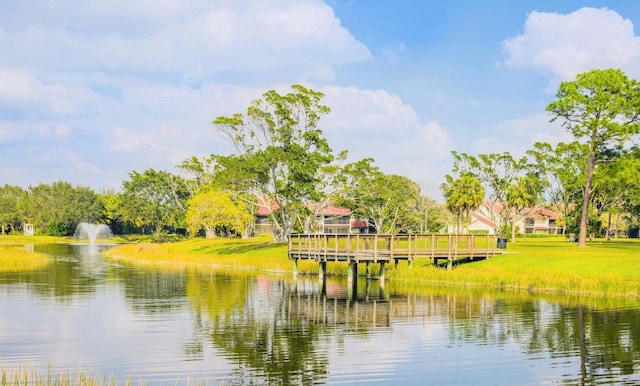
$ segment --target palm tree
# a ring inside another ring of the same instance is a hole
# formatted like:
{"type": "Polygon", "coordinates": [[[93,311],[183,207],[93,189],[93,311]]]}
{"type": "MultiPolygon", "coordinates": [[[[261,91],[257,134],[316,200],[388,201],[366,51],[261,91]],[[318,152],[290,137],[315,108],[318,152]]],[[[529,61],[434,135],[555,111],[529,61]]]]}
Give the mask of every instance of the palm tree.
{"type": "Polygon", "coordinates": [[[509,186],[507,190],[507,204],[510,208],[511,226],[511,241],[515,243],[516,233],[516,223],[519,219],[518,216],[523,209],[532,207],[537,203],[542,187],[541,183],[537,176],[533,175],[528,175],[517,179],[515,183],[509,186]]]}
{"type": "Polygon", "coordinates": [[[448,181],[441,185],[446,201],[447,208],[453,213],[456,218],[457,226],[457,232],[460,233],[460,225],[464,224],[468,226],[469,222],[470,212],[478,208],[483,201],[485,196],[485,192],[481,182],[478,177],[471,173],[464,173],[457,180],[447,174],[446,179],[448,181]]]}

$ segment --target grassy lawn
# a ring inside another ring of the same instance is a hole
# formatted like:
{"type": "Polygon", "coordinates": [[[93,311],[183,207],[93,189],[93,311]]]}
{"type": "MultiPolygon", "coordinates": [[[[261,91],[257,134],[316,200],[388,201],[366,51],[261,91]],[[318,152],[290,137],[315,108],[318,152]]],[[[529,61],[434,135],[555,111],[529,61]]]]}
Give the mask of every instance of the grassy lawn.
{"type": "Polygon", "coordinates": [[[449,272],[434,268],[425,262],[416,264],[410,269],[401,267],[395,272],[390,273],[391,277],[400,280],[413,282],[427,280],[439,285],[479,287],[526,290],[536,292],[549,292],[603,296],[619,296],[640,298],[640,243],[636,240],[616,240],[612,242],[596,241],[589,243],[588,248],[577,248],[575,243],[570,243],[561,238],[521,240],[508,244],[505,254],[483,261],[460,265],[455,269],[449,272]]]}
{"type": "Polygon", "coordinates": [[[14,245],[18,245],[22,246],[27,245],[49,244],[62,243],[68,242],[70,241],[66,238],[50,236],[34,236],[12,235],[0,235],[0,246],[14,245]]]}

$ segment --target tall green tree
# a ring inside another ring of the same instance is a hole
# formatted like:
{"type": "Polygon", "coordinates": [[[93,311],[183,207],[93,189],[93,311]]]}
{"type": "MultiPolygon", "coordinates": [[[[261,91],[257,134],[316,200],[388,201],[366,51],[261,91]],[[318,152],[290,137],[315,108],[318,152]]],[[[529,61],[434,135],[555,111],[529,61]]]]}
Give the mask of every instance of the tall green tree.
{"type": "Polygon", "coordinates": [[[623,148],[640,132],[640,84],[637,80],[629,79],[622,71],[614,69],[595,70],[577,75],[576,80],[562,82],[556,94],[557,99],[546,106],[552,117],[551,122],[560,119],[563,125],[576,139],[584,141],[589,147],[586,163],[584,196],[582,202],[580,221],[578,247],[585,247],[590,203],[593,190],[593,176],[596,165],[610,153],[623,148]]]}
{"type": "Polygon", "coordinates": [[[319,187],[322,180],[322,170],[334,160],[331,149],[318,126],[321,117],[331,110],[320,102],[324,94],[299,85],[292,85],[290,93],[282,95],[273,90],[265,92],[261,99],[253,101],[244,114],[237,113],[231,116],[219,116],[212,122],[218,130],[234,147],[237,154],[216,157],[216,174],[227,181],[227,186],[233,186],[237,193],[245,193],[243,197],[254,197],[254,204],[263,206],[269,211],[275,239],[283,242],[293,230],[300,213],[304,208],[304,203],[310,201],[319,202],[325,194],[319,187]]]}
{"type": "Polygon", "coordinates": [[[185,160],[180,164],[177,167],[191,176],[191,178],[185,178],[185,183],[191,197],[193,197],[201,191],[210,188],[214,185],[215,177],[216,156],[212,155],[207,157],[199,158],[195,157],[195,156],[185,160]]]}
{"type": "Polygon", "coordinates": [[[464,172],[456,179],[449,175],[445,175],[446,182],[441,185],[447,208],[456,217],[457,232],[469,224],[470,220],[470,212],[477,209],[483,201],[485,197],[485,191],[480,179],[470,172],[464,172]]]}
{"type": "Polygon", "coordinates": [[[508,152],[500,153],[480,154],[477,156],[452,151],[454,159],[453,172],[461,176],[468,173],[475,175],[482,182],[489,203],[488,208],[491,219],[501,225],[501,231],[505,231],[511,221],[513,210],[508,199],[509,190],[517,183],[519,177],[529,173],[530,167],[525,156],[517,159],[508,152]]]}
{"type": "Polygon", "coordinates": [[[516,223],[527,215],[523,211],[531,208],[539,202],[543,187],[539,178],[535,173],[531,173],[524,176],[518,177],[516,181],[507,188],[507,193],[506,200],[510,212],[511,238],[511,242],[516,242],[516,223]]]}
{"type": "Polygon", "coordinates": [[[168,228],[177,228],[184,225],[184,216],[186,212],[186,202],[188,194],[184,181],[181,177],[166,171],[157,171],[153,169],[148,169],[141,173],[135,171],[129,172],[129,180],[123,181],[122,190],[120,200],[121,205],[120,212],[124,221],[128,222],[134,226],[150,230],[158,236],[168,228]]]}
{"type": "Polygon", "coordinates": [[[592,201],[597,211],[598,216],[606,214],[606,228],[605,237],[609,240],[613,230],[613,216],[618,217],[625,209],[625,203],[630,201],[637,200],[637,188],[640,184],[640,150],[636,146],[625,151],[618,155],[615,161],[603,163],[596,166],[594,173],[594,191],[592,201]]]}
{"type": "Polygon", "coordinates": [[[96,193],[88,187],[76,186],[64,181],[60,181],[50,184],[40,184],[29,188],[29,193],[21,205],[24,218],[46,234],[57,236],[66,236],[74,234],[78,222],[101,222],[104,210],[102,204],[96,193]]]}
{"type": "Polygon", "coordinates": [[[343,182],[345,189],[342,194],[342,198],[338,203],[352,210],[353,214],[371,223],[378,233],[395,233],[399,231],[419,230],[419,224],[416,219],[416,213],[422,199],[419,185],[406,177],[392,174],[386,174],[373,165],[373,160],[369,158],[345,166],[342,173],[343,182]]]}
{"type": "Polygon", "coordinates": [[[197,233],[200,229],[204,229],[207,238],[212,238],[216,236],[216,229],[223,229],[228,232],[234,231],[247,238],[253,218],[249,212],[244,208],[244,204],[240,201],[239,205],[233,202],[229,195],[220,191],[211,190],[209,191],[201,191],[188,201],[188,208],[186,216],[187,225],[192,234],[197,233]]]}
{"type": "Polygon", "coordinates": [[[4,235],[8,230],[15,231],[20,226],[22,219],[20,208],[20,202],[26,194],[26,191],[20,187],[6,184],[0,188],[0,233],[4,235]]]}
{"type": "Polygon", "coordinates": [[[119,211],[122,205],[120,200],[121,196],[116,192],[112,190],[105,190],[105,191],[98,193],[98,197],[101,202],[104,209],[103,216],[104,223],[108,225],[113,233],[122,233],[122,213],[119,211]]]}
{"type": "Polygon", "coordinates": [[[576,208],[580,206],[580,201],[584,195],[586,160],[588,152],[588,146],[577,141],[569,143],[558,143],[555,147],[547,143],[536,142],[533,148],[527,152],[532,159],[535,171],[541,178],[543,182],[545,199],[561,214],[565,221],[565,230],[572,232],[578,232],[579,214],[576,218],[576,208]]]}

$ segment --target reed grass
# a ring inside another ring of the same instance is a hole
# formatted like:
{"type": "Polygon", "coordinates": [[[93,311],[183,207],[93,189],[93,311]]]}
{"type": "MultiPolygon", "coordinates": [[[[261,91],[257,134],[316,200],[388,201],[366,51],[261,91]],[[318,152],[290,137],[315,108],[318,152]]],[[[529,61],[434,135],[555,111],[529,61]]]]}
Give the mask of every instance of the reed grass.
{"type": "MultiPolygon", "coordinates": [[[[150,385],[149,381],[141,379],[136,382],[132,382],[131,378],[121,380],[114,375],[106,376],[101,376],[79,370],[73,375],[66,371],[57,373],[54,372],[50,365],[46,374],[40,374],[35,370],[24,367],[14,370],[2,368],[0,374],[0,386],[115,386],[122,385],[126,386],[139,385],[137,386],[150,385]]],[[[196,386],[205,385],[206,382],[187,380],[186,386],[196,386]]],[[[177,380],[175,384],[182,383],[177,380]]]]}
{"type": "Polygon", "coordinates": [[[31,251],[30,248],[23,246],[12,246],[0,245],[0,273],[18,272],[29,271],[44,267],[49,264],[52,260],[48,255],[31,251]]]}
{"type": "MultiPolygon", "coordinates": [[[[406,262],[402,262],[396,267],[392,264],[387,265],[386,278],[394,282],[465,288],[486,288],[502,290],[524,290],[530,292],[571,294],[606,297],[640,298],[640,241],[625,239],[610,242],[598,241],[589,243],[588,248],[577,248],[575,244],[558,237],[554,238],[533,238],[508,244],[504,254],[486,260],[457,265],[451,270],[435,267],[429,259],[418,259],[409,268],[406,262]]],[[[211,240],[198,239],[166,244],[150,243],[132,244],[115,247],[105,252],[108,257],[126,262],[163,267],[183,268],[187,266],[198,266],[208,268],[246,269],[264,272],[292,272],[292,262],[287,259],[287,244],[275,243],[268,237],[259,237],[249,240],[219,238],[211,240]]],[[[348,270],[347,263],[328,263],[327,275],[345,276],[348,270]]],[[[298,274],[317,274],[318,266],[316,262],[298,261],[298,274]]],[[[364,264],[359,264],[359,275],[365,274],[364,264]]]]}

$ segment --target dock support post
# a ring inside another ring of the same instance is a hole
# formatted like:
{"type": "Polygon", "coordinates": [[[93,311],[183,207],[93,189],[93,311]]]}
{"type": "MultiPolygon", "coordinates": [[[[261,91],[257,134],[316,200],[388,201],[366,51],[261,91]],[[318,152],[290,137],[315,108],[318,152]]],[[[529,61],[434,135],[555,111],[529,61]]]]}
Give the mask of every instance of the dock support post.
{"type": "Polygon", "coordinates": [[[385,264],[386,263],[382,262],[380,263],[379,280],[382,286],[383,282],[384,284],[385,278],[385,264]]]}
{"type": "Polygon", "coordinates": [[[321,296],[326,296],[326,276],[322,276],[324,277],[319,278],[319,292],[321,296]]]}
{"type": "Polygon", "coordinates": [[[293,263],[293,277],[296,278],[297,278],[298,274],[298,259],[296,258],[294,258],[292,259],[293,263]]]}
{"type": "Polygon", "coordinates": [[[371,278],[371,272],[370,261],[367,261],[366,264],[366,278],[369,279],[371,278]]]}
{"type": "Polygon", "coordinates": [[[357,263],[352,261],[350,263],[349,261],[348,272],[348,280],[349,282],[354,281],[355,278],[357,281],[357,263]]]}
{"type": "Polygon", "coordinates": [[[324,278],[326,275],[326,261],[323,261],[319,262],[319,275],[320,279],[324,279],[324,278]]]}
{"type": "Polygon", "coordinates": [[[447,261],[447,270],[451,270],[452,268],[452,258],[448,258],[447,261]]]}
{"type": "Polygon", "coordinates": [[[413,264],[413,261],[412,260],[408,260],[408,268],[411,269],[413,264]]]}
{"type": "Polygon", "coordinates": [[[358,299],[357,298],[357,281],[355,280],[349,280],[347,284],[347,297],[349,301],[349,302],[353,302],[358,299]]]}

